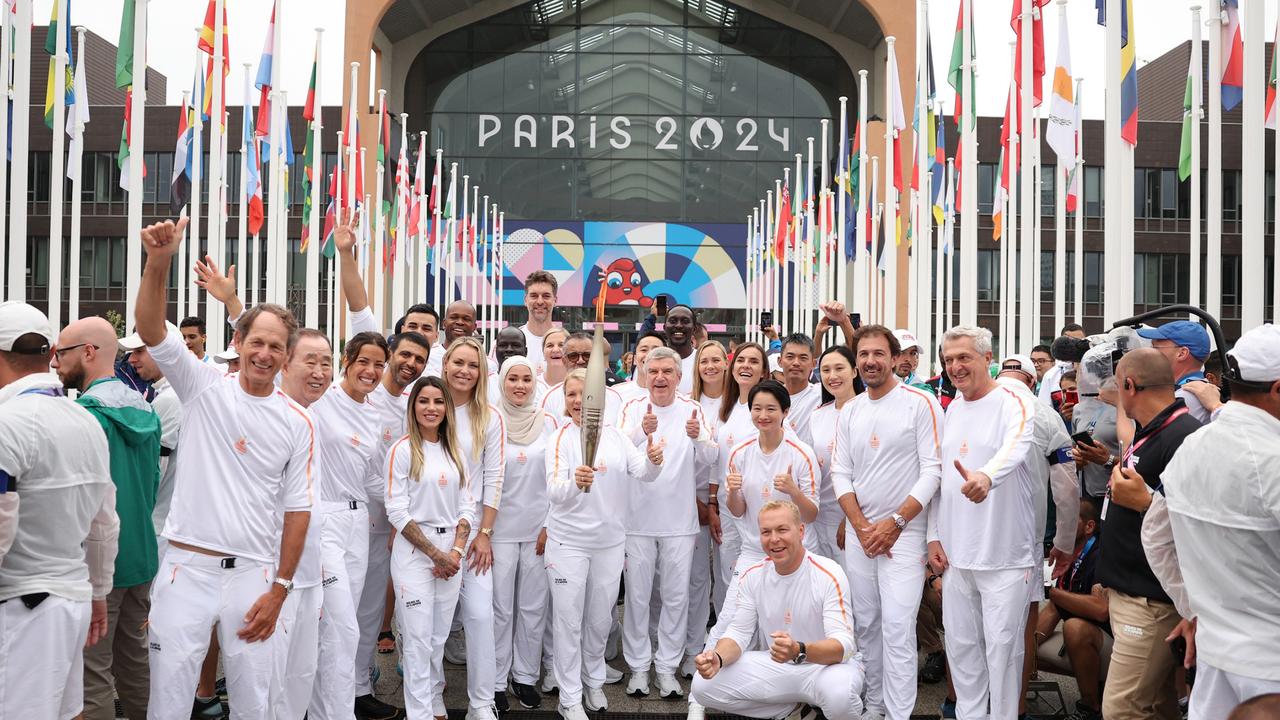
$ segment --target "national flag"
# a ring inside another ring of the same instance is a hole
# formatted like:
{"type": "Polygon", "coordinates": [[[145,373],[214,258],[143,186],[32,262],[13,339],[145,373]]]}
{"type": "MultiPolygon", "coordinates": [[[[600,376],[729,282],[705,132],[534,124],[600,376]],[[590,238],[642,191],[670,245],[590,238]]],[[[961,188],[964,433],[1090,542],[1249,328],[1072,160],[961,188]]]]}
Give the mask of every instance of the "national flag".
{"type": "Polygon", "coordinates": [[[115,78],[117,88],[121,89],[131,86],[133,82],[133,66],[135,41],[134,32],[136,5],[136,0],[124,0],[116,57],[115,78]]]}
{"type": "Polygon", "coordinates": [[[849,209],[846,214],[845,229],[845,256],[847,261],[852,261],[856,255],[856,242],[857,230],[859,226],[861,209],[858,204],[858,197],[860,181],[860,150],[861,140],[860,131],[861,127],[860,123],[855,123],[849,158],[848,179],[846,192],[849,196],[849,209]]]}
{"type": "Polygon", "coordinates": [[[313,208],[312,191],[313,182],[314,140],[315,133],[308,127],[306,134],[306,143],[304,148],[302,189],[303,199],[303,219],[301,233],[300,252],[306,252],[310,238],[310,221],[313,208]]]}
{"type": "Polygon", "coordinates": [[[976,56],[976,37],[974,33],[972,22],[966,22],[965,12],[968,8],[969,19],[972,19],[972,0],[961,0],[953,42],[951,61],[948,73],[948,82],[955,91],[954,121],[958,127],[966,105],[971,124],[976,123],[976,102],[972,102],[963,95],[964,54],[963,47],[965,27],[968,28],[970,39],[970,53],[969,70],[971,90],[976,94],[976,78],[973,73],[974,65],[973,61],[976,56]]]}
{"type": "MultiPolygon", "coordinates": [[[[261,176],[262,156],[262,145],[253,128],[247,125],[243,129],[243,142],[247,156],[245,161],[246,169],[246,194],[248,198],[247,224],[249,235],[258,235],[264,222],[265,217],[261,176]]],[[[258,112],[260,116],[268,108],[259,107],[258,112]]]]}
{"type": "Polygon", "coordinates": [[[945,129],[945,123],[940,121],[941,109],[939,105],[939,111],[932,119],[936,135],[934,143],[933,170],[933,212],[936,223],[942,223],[944,215],[944,199],[946,168],[945,129]]]}
{"type": "Polygon", "coordinates": [[[327,258],[333,258],[337,252],[334,242],[334,231],[336,224],[336,216],[335,203],[338,196],[338,174],[330,173],[329,201],[326,209],[322,232],[322,254],[327,258]]]}
{"type": "MultiPolygon", "coordinates": [[[[1080,195],[1082,170],[1080,162],[1075,162],[1069,175],[1066,199],[1066,209],[1068,213],[1075,213],[1080,195]]],[[[1080,156],[1081,112],[1081,99],[1077,93],[1074,99],[1074,121],[1076,130],[1074,140],[1074,156],[1077,160],[1080,156]]]]}
{"type": "Polygon", "coordinates": [[[1277,106],[1276,102],[1277,92],[1277,66],[1280,61],[1280,17],[1278,17],[1273,44],[1273,50],[1271,62],[1271,72],[1267,88],[1266,107],[1266,117],[1265,128],[1275,129],[1277,125],[1277,106]]]}
{"type": "Polygon", "coordinates": [[[777,209],[776,233],[774,240],[774,257],[785,262],[786,254],[787,239],[792,235],[791,228],[793,217],[789,187],[789,179],[783,183],[777,209]]]}
{"type": "MultiPolygon", "coordinates": [[[[124,111],[124,120],[119,147],[117,164],[120,172],[120,181],[119,186],[128,192],[130,181],[129,160],[131,149],[132,86],[126,92],[124,111]]],[[[143,162],[142,167],[143,177],[146,178],[146,166],[143,162]]]]}
{"type": "Polygon", "coordinates": [[[172,215],[178,215],[190,200],[191,178],[190,162],[191,158],[191,145],[194,133],[190,123],[191,108],[189,103],[185,103],[180,114],[177,138],[175,149],[170,191],[170,210],[172,215]]]}
{"type": "Polygon", "coordinates": [[[405,146],[401,145],[395,176],[395,192],[392,212],[395,222],[391,225],[392,229],[391,235],[393,242],[387,243],[384,252],[384,259],[385,267],[394,273],[398,246],[412,230],[400,231],[406,227],[406,223],[410,192],[410,187],[408,169],[408,159],[405,146]]]}
{"type": "MultiPolygon", "coordinates": [[[[214,45],[215,35],[216,0],[209,0],[203,26],[200,32],[197,48],[209,54],[207,66],[205,90],[201,113],[206,120],[210,117],[213,91],[213,60],[216,50],[214,45]]],[[[227,10],[224,3],[222,21],[222,56],[221,103],[220,112],[225,113],[226,95],[226,79],[230,72],[229,45],[227,18],[227,10]]]]}
{"type": "MultiPolygon", "coordinates": [[[[1121,138],[1131,145],[1136,146],[1139,113],[1136,56],[1136,41],[1132,0],[1122,0],[1121,11],[1121,51],[1120,62],[1121,84],[1121,138]]],[[[1106,0],[1095,0],[1099,25],[1106,25],[1106,0]]],[[[1230,4],[1236,0],[1225,0],[1230,4]]],[[[1227,96],[1224,91],[1224,103],[1227,96]]]]}
{"type": "MultiPolygon", "coordinates": [[[[54,105],[57,41],[59,29],[60,8],[62,0],[54,0],[51,19],[46,33],[45,51],[50,55],[44,111],[44,121],[47,127],[53,130],[54,105]]],[[[71,24],[68,20],[62,27],[68,59],[64,72],[64,105],[69,106],[75,102],[73,69],[74,65],[74,56],[71,38],[71,24]]],[[[70,0],[65,0],[67,4],[66,15],[69,19],[71,14],[70,0]]]]}
{"type": "Polygon", "coordinates": [[[1221,26],[1222,38],[1221,50],[1222,58],[1221,98],[1224,110],[1232,110],[1242,101],[1243,93],[1244,56],[1239,14],[1239,0],[1223,0],[1222,7],[1226,15],[1226,22],[1221,26]]]}
{"type": "Polygon", "coordinates": [[[75,181],[80,178],[84,145],[81,128],[90,122],[90,105],[87,90],[87,83],[83,57],[76,63],[73,86],[74,102],[71,109],[67,114],[66,131],[71,138],[67,168],[67,177],[75,181]]]}
{"type": "Polygon", "coordinates": [[[1179,170],[1178,174],[1181,181],[1185,181],[1190,177],[1192,166],[1193,98],[1195,71],[1194,65],[1197,60],[1197,53],[1192,52],[1185,88],[1180,150],[1179,170]]]}
{"type": "Polygon", "coordinates": [[[376,161],[385,169],[382,176],[383,182],[382,207],[378,209],[384,217],[390,213],[394,187],[392,182],[393,178],[390,165],[391,156],[390,149],[390,116],[387,111],[385,94],[380,94],[379,101],[379,123],[377,152],[376,161]]]}
{"type": "Polygon", "coordinates": [[[903,189],[902,165],[900,134],[906,127],[906,122],[898,75],[898,66],[894,45],[889,45],[887,62],[888,66],[888,80],[891,97],[889,109],[893,132],[892,141],[893,146],[894,166],[892,170],[894,186],[898,193],[902,193],[903,189]]]}
{"type": "MultiPolygon", "coordinates": [[[[1033,107],[1039,107],[1042,101],[1042,81],[1045,71],[1042,7],[1048,4],[1049,0],[1031,0],[1032,52],[1032,81],[1033,107]]],[[[1014,67],[1014,83],[1020,90],[1022,86],[1022,28],[1021,15],[1023,0],[1012,0],[1011,25],[1017,40],[1014,67]]]]}
{"type": "Polygon", "coordinates": [[[308,123],[314,120],[316,116],[315,104],[316,98],[316,86],[318,70],[319,50],[321,50],[317,44],[316,53],[313,62],[305,104],[304,103],[303,117],[308,123]]]}
{"type": "MultiPolygon", "coordinates": [[[[260,90],[259,110],[255,134],[259,137],[269,137],[271,121],[271,99],[274,51],[274,40],[276,16],[276,8],[273,6],[257,74],[255,80],[255,87],[260,90]]],[[[308,97],[308,108],[313,101],[315,82],[315,65],[313,69],[308,97]]]]}
{"type": "Polygon", "coordinates": [[[952,250],[951,243],[954,230],[955,210],[955,174],[954,171],[948,174],[944,212],[944,239],[943,252],[949,256],[952,250]]]}
{"type": "Polygon", "coordinates": [[[350,211],[362,203],[364,194],[363,181],[363,173],[357,171],[354,166],[359,160],[359,126],[357,109],[354,104],[349,107],[344,129],[344,147],[339,150],[349,160],[347,174],[354,174],[355,192],[353,196],[348,196],[344,189],[343,196],[344,209],[350,211]]]}
{"type": "Polygon", "coordinates": [[[1001,147],[997,168],[993,198],[992,220],[993,224],[993,239],[998,241],[1003,237],[1003,204],[1005,196],[1005,189],[1003,180],[1004,174],[1004,168],[1006,164],[1005,147],[1001,147]]]}
{"type": "Polygon", "coordinates": [[[417,237],[421,242],[420,229],[424,234],[427,226],[423,219],[426,189],[426,158],[427,152],[425,135],[420,135],[420,144],[418,150],[412,193],[409,202],[409,212],[407,220],[408,230],[407,234],[409,238],[417,237]]]}
{"type": "Polygon", "coordinates": [[[1071,172],[1075,164],[1075,140],[1076,134],[1074,94],[1074,81],[1071,74],[1071,63],[1067,22],[1060,23],[1058,56],[1053,78],[1052,89],[1047,127],[1045,135],[1046,142],[1053,150],[1057,158],[1057,164],[1067,172],[1071,172]]]}

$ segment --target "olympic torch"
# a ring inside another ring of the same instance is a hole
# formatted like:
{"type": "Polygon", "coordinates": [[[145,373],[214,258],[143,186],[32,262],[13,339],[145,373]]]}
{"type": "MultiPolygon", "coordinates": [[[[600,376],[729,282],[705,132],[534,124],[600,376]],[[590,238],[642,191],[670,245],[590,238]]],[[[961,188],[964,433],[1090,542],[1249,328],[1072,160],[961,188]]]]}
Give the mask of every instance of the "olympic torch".
{"type": "MultiPolygon", "coordinates": [[[[592,350],[586,369],[586,378],[581,407],[581,433],[583,464],[594,468],[594,462],[603,426],[606,397],[605,375],[607,359],[606,344],[603,335],[605,296],[607,285],[602,277],[600,290],[596,303],[596,317],[592,350]]],[[[584,492],[590,492],[589,486],[584,492]]]]}

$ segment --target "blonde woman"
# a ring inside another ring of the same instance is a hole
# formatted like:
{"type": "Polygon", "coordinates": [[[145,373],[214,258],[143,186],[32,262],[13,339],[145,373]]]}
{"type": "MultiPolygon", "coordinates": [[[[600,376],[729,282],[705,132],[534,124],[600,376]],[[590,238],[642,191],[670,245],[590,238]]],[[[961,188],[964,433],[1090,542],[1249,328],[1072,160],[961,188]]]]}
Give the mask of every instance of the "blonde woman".
{"type": "Polygon", "coordinates": [[[566,720],[588,720],[585,710],[600,711],[608,709],[602,687],[606,680],[604,653],[623,568],[629,487],[636,482],[652,482],[660,473],[663,460],[662,446],[654,442],[652,434],[638,447],[612,424],[602,427],[594,467],[584,464],[581,449],[581,410],[586,371],[578,368],[568,375],[563,385],[564,403],[569,421],[553,434],[546,457],[547,489],[549,504],[545,565],[551,589],[554,644],[553,672],[560,691],[558,713],[566,720]]]}
{"type": "Polygon", "coordinates": [[[544,361],[541,371],[540,380],[548,387],[557,385],[563,381],[567,371],[564,361],[563,352],[563,346],[568,337],[568,331],[562,328],[554,328],[543,335],[542,346],[544,361]]]}
{"type": "Polygon", "coordinates": [[[505,693],[509,677],[511,692],[525,709],[539,708],[541,698],[536,689],[546,619],[549,609],[549,593],[542,556],[546,538],[544,528],[548,507],[545,464],[547,439],[558,426],[557,419],[541,410],[537,398],[537,381],[532,361],[522,356],[511,356],[504,361],[497,377],[501,392],[498,407],[506,431],[504,489],[506,507],[497,520],[492,540],[493,554],[494,616],[497,668],[496,693],[505,693]]]}
{"type": "MultiPolygon", "coordinates": [[[[701,652],[710,615],[713,568],[718,566],[718,554],[711,551],[722,541],[719,515],[710,513],[709,483],[717,465],[713,462],[699,470],[697,489],[698,511],[700,527],[694,550],[694,560],[691,570],[685,652],[687,657],[681,669],[682,676],[691,677],[695,674],[694,658],[701,652]]],[[[696,373],[690,398],[701,405],[703,418],[714,439],[719,422],[719,410],[728,374],[728,359],[724,348],[718,341],[710,340],[700,344],[695,354],[694,368],[696,373]]]]}
{"type": "Polygon", "coordinates": [[[415,383],[409,399],[407,418],[408,434],[391,447],[385,469],[387,484],[385,500],[389,520],[396,530],[392,553],[391,569],[397,604],[396,618],[403,637],[401,645],[406,717],[415,720],[444,715],[442,666],[444,642],[450,628],[461,584],[461,566],[475,511],[475,502],[468,483],[467,463],[456,441],[454,408],[441,379],[426,376],[415,383]]]}
{"type": "MultiPolygon", "coordinates": [[[[467,720],[495,720],[500,706],[495,706],[496,663],[493,614],[492,553],[491,542],[502,492],[504,469],[504,428],[501,414],[487,402],[487,364],[482,345],[476,338],[463,336],[452,341],[442,360],[442,379],[453,407],[459,451],[467,463],[469,475],[468,481],[475,497],[477,526],[471,537],[462,571],[461,622],[467,641],[465,650],[452,638],[447,652],[451,661],[460,660],[467,665],[469,707],[467,720]]],[[[444,678],[436,678],[442,693],[444,678]]]]}

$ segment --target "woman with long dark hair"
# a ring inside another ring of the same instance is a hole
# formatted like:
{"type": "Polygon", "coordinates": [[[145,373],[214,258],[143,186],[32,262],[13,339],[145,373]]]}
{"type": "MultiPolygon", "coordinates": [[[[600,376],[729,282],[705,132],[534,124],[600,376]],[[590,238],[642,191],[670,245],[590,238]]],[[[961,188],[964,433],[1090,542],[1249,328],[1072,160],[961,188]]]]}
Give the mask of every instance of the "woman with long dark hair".
{"type": "MultiPolygon", "coordinates": [[[[844,553],[837,545],[836,535],[845,516],[837,501],[832,483],[831,466],[841,409],[856,396],[855,380],[857,373],[854,353],[846,346],[842,344],[829,347],[819,356],[818,367],[822,392],[822,405],[813,411],[810,421],[810,430],[813,441],[812,448],[818,460],[821,476],[819,486],[819,516],[811,527],[813,539],[805,544],[816,552],[843,565],[844,553]]],[[[810,532],[806,531],[806,541],[810,540],[810,532]]]]}
{"type": "Polygon", "coordinates": [[[389,520],[396,530],[392,554],[392,574],[397,604],[396,617],[400,632],[406,715],[411,720],[420,720],[444,714],[442,665],[444,644],[452,621],[461,584],[461,566],[474,515],[476,503],[468,483],[468,465],[456,438],[453,404],[441,379],[425,376],[415,383],[408,402],[407,434],[391,448],[383,475],[387,478],[386,505],[389,520]]]}

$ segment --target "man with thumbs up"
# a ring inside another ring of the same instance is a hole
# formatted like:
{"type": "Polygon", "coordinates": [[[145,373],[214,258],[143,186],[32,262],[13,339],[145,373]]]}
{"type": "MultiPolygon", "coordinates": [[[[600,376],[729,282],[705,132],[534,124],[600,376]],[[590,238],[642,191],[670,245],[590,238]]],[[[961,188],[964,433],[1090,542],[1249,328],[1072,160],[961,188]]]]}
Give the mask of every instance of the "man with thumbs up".
{"type": "Polygon", "coordinates": [[[941,441],[942,474],[937,516],[941,545],[931,541],[929,557],[935,561],[934,573],[942,573],[948,563],[942,603],[947,624],[946,647],[957,698],[957,716],[963,718],[986,717],[988,697],[992,719],[1011,720],[1017,716],[1024,647],[1023,638],[1030,583],[1041,583],[1040,559],[1032,550],[1037,547],[1032,472],[1027,462],[1035,428],[1032,401],[995,382],[988,370],[992,357],[990,330],[958,325],[943,335],[943,361],[959,394],[949,407],[941,441]]]}
{"type": "Polygon", "coordinates": [[[648,392],[625,403],[620,418],[622,431],[636,444],[660,447],[664,457],[663,469],[654,482],[630,485],[625,574],[626,599],[623,627],[623,655],[632,673],[626,692],[637,697],[649,695],[649,666],[655,666],[657,691],[664,699],[683,695],[675,674],[683,657],[688,613],[690,574],[699,525],[697,513],[695,468],[709,466],[717,459],[717,450],[698,403],[678,393],[682,372],[681,358],[675,350],[658,346],[649,351],[637,372],[644,377],[648,392]],[[657,625],[658,641],[656,655],[650,640],[650,601],[655,581],[661,589],[661,609],[657,625]]]}

